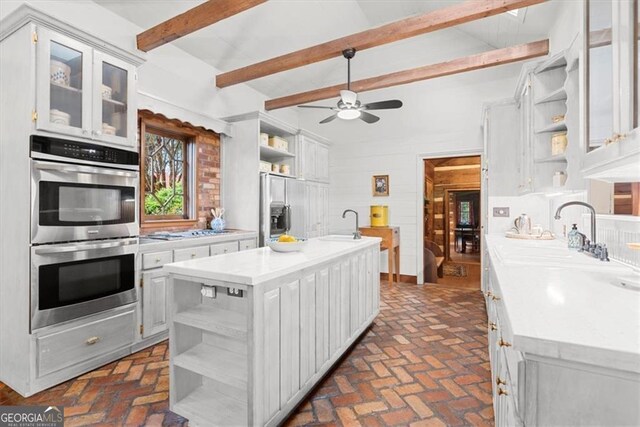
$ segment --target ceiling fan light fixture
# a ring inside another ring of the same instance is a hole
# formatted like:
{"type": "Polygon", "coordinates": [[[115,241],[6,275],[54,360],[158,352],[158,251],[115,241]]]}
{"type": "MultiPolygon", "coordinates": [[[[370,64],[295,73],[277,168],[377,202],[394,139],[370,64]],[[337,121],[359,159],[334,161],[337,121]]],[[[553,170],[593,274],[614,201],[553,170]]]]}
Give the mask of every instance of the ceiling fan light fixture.
{"type": "Polygon", "coordinates": [[[362,115],[361,114],[360,110],[354,109],[346,109],[339,111],[337,114],[338,117],[345,120],[353,120],[358,118],[362,115]]]}

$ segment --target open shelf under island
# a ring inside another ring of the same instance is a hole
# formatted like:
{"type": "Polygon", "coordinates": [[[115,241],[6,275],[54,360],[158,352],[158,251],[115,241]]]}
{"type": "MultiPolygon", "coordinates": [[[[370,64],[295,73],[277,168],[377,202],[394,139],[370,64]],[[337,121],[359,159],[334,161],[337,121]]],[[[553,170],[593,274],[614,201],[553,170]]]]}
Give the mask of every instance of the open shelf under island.
{"type": "Polygon", "coordinates": [[[302,252],[277,253],[265,248],[169,264],[163,267],[170,276],[169,286],[171,299],[170,322],[170,369],[171,381],[170,406],[172,411],[189,419],[189,424],[197,426],[235,425],[268,426],[280,424],[371,324],[379,312],[380,298],[380,238],[365,238],[350,241],[342,236],[327,236],[309,240],[302,252]]]}

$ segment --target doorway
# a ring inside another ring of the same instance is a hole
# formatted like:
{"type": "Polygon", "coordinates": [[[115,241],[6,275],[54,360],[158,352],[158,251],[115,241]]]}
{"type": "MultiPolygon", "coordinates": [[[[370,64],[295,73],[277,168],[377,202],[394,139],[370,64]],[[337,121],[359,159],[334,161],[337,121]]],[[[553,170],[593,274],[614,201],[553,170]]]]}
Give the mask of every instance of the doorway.
{"type": "Polygon", "coordinates": [[[424,160],[424,208],[423,212],[424,270],[425,282],[468,288],[480,288],[481,232],[481,156],[465,156],[424,160]]]}

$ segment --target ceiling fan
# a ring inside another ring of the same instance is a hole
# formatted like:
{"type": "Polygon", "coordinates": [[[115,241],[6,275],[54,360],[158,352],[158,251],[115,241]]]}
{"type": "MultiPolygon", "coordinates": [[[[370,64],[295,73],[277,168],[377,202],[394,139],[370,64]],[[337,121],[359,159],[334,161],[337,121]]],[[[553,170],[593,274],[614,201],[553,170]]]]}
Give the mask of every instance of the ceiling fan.
{"type": "Polygon", "coordinates": [[[342,54],[347,60],[348,77],[347,82],[347,90],[340,90],[340,99],[337,103],[337,107],[303,105],[297,106],[301,108],[330,109],[336,113],[319,122],[322,124],[330,122],[337,118],[347,120],[351,120],[359,118],[369,124],[379,121],[379,117],[368,112],[368,110],[380,110],[401,108],[403,104],[401,100],[391,100],[362,104],[357,99],[357,93],[350,90],[350,60],[355,56],[356,50],[353,48],[343,50],[342,54]]]}

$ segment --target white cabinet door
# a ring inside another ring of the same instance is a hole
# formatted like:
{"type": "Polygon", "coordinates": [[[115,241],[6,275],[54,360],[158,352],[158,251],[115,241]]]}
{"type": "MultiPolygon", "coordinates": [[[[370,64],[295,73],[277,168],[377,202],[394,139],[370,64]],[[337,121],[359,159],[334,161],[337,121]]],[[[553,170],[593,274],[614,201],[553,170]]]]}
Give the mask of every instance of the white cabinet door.
{"type": "Polygon", "coordinates": [[[323,144],[316,144],[316,180],[323,182],[329,182],[329,148],[323,144]]]}
{"type": "Polygon", "coordinates": [[[142,337],[145,338],[167,330],[168,326],[167,321],[167,298],[168,288],[167,290],[168,276],[160,269],[156,269],[149,271],[143,272],[142,301],[142,312],[143,330],[142,337]]]}
{"type": "Polygon", "coordinates": [[[263,309],[264,321],[262,325],[264,350],[260,356],[263,361],[264,382],[263,383],[263,406],[264,410],[263,425],[272,418],[280,409],[280,289],[278,288],[264,294],[263,305],[263,309]]]}
{"type": "Polygon", "coordinates": [[[329,269],[324,269],[316,273],[316,371],[320,371],[325,363],[329,360],[329,306],[330,302],[329,293],[329,269]]]}
{"type": "Polygon", "coordinates": [[[317,170],[316,172],[317,165],[316,161],[317,151],[317,143],[305,137],[301,137],[301,143],[300,145],[302,158],[301,167],[301,177],[308,180],[315,180],[317,176],[317,170]]]}
{"type": "Polygon", "coordinates": [[[338,263],[331,266],[329,278],[329,356],[331,357],[336,354],[342,345],[340,328],[341,324],[341,268],[339,263],[338,263]]]}
{"type": "Polygon", "coordinates": [[[210,256],[222,255],[222,254],[238,252],[239,250],[239,241],[232,241],[234,242],[229,242],[214,244],[210,245],[210,256]]]}
{"type": "Polygon", "coordinates": [[[318,184],[309,182],[307,182],[306,185],[305,199],[306,207],[306,237],[309,238],[318,237],[320,231],[318,227],[319,218],[320,218],[318,210],[318,184]]]}
{"type": "Polygon", "coordinates": [[[325,184],[320,184],[318,187],[318,194],[317,207],[319,215],[317,219],[318,223],[318,235],[323,236],[329,234],[329,186],[325,184]]]}
{"type": "Polygon", "coordinates": [[[350,336],[350,309],[351,305],[350,301],[351,297],[351,289],[349,285],[351,277],[350,270],[351,272],[351,265],[349,260],[345,260],[340,265],[340,341],[341,345],[345,343],[350,336]]]}
{"type": "Polygon", "coordinates": [[[253,249],[257,248],[257,244],[256,239],[247,239],[245,240],[241,240],[239,243],[239,250],[242,251],[253,249]]]}
{"type": "Polygon", "coordinates": [[[300,288],[300,305],[301,309],[300,318],[300,389],[304,386],[315,373],[316,363],[316,328],[315,324],[316,300],[315,284],[316,274],[310,274],[301,281],[300,288]]]}
{"type": "Polygon", "coordinates": [[[297,393],[300,387],[300,333],[299,329],[300,321],[300,281],[296,280],[281,287],[280,320],[280,351],[281,355],[280,360],[280,403],[282,407],[297,393]]]}
{"type": "Polygon", "coordinates": [[[350,259],[350,277],[349,281],[350,285],[350,335],[353,335],[360,325],[360,293],[358,275],[359,275],[358,258],[359,257],[355,256],[350,259]]]}
{"type": "Polygon", "coordinates": [[[135,67],[125,62],[94,50],[93,61],[93,137],[101,141],[123,145],[129,148],[137,148],[137,110],[134,106],[136,93],[135,84],[135,67]]]}
{"type": "Polygon", "coordinates": [[[79,137],[90,138],[92,125],[91,121],[92,81],[92,60],[93,50],[86,45],[66,36],[61,35],[40,26],[37,31],[38,39],[36,50],[37,60],[36,90],[37,110],[36,125],[38,129],[79,137]]]}

